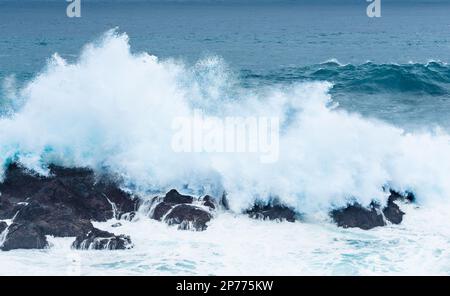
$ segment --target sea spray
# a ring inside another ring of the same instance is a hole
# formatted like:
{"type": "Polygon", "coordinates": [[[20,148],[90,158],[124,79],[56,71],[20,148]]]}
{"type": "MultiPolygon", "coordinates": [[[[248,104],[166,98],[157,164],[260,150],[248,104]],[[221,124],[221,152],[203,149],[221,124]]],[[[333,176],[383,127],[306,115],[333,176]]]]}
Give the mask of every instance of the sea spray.
{"type": "Polygon", "coordinates": [[[83,166],[120,175],[126,184],[143,191],[166,191],[171,188],[183,189],[192,193],[218,195],[226,190],[232,210],[239,211],[250,206],[257,199],[265,200],[275,197],[303,213],[325,212],[332,208],[355,200],[366,205],[374,199],[384,203],[388,196],[382,187],[391,187],[400,191],[414,191],[419,203],[448,200],[450,193],[448,178],[450,170],[450,147],[448,134],[442,131],[431,133],[408,133],[392,125],[337,109],[329,93],[332,84],[327,82],[298,82],[291,85],[273,85],[255,88],[244,88],[220,58],[208,58],[190,66],[175,60],[161,60],[146,53],[131,53],[127,35],[109,31],[97,42],[86,46],[75,63],[69,63],[56,54],[44,70],[25,86],[11,92],[24,103],[14,109],[14,114],[0,118],[0,162],[3,167],[16,160],[28,168],[45,175],[49,162],[67,166],[83,166]],[[199,107],[207,116],[276,117],[280,120],[279,157],[275,163],[261,163],[257,155],[237,153],[176,153],[171,146],[174,132],[172,126],[174,118],[191,116],[199,107]]]}

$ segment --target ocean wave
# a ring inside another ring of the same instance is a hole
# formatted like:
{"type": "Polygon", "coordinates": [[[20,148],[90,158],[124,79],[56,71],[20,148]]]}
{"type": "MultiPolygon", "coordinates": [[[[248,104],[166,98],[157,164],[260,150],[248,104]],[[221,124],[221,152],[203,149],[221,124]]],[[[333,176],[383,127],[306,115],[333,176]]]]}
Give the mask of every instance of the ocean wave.
{"type": "Polygon", "coordinates": [[[41,174],[48,174],[47,165],[51,163],[66,166],[83,166],[120,175],[126,185],[140,191],[151,192],[177,188],[196,193],[216,195],[227,192],[231,208],[236,211],[247,208],[257,199],[268,200],[275,196],[303,213],[324,212],[355,199],[366,206],[374,199],[385,203],[388,194],[382,188],[388,186],[397,190],[414,192],[419,203],[448,200],[450,193],[448,178],[450,170],[450,136],[444,132],[424,133],[408,133],[398,127],[335,108],[330,93],[333,88],[342,87],[363,91],[379,88],[438,93],[445,89],[436,82],[448,83],[448,68],[438,63],[403,65],[378,65],[367,63],[359,66],[338,64],[331,61],[311,69],[306,76],[315,81],[263,87],[243,87],[237,77],[221,59],[213,57],[204,59],[191,66],[175,60],[161,60],[146,53],[131,53],[127,35],[110,31],[98,42],[86,46],[75,63],[69,63],[56,53],[43,71],[23,87],[14,89],[10,84],[10,94],[23,103],[13,108],[14,112],[0,118],[0,162],[3,168],[15,161],[41,174]],[[257,157],[243,153],[175,153],[171,147],[173,118],[191,115],[196,108],[208,114],[218,116],[245,116],[278,117],[282,123],[279,159],[274,163],[261,163],[257,157]],[[366,76],[370,75],[376,80],[371,82],[366,76]],[[423,82],[416,85],[418,78],[423,82]]]}
{"type": "Polygon", "coordinates": [[[257,78],[261,81],[296,82],[300,80],[309,81],[329,81],[334,83],[333,91],[340,92],[361,93],[366,94],[389,93],[423,94],[435,96],[450,96],[450,65],[439,61],[429,61],[426,63],[419,63],[397,64],[393,63],[379,64],[369,61],[365,63],[357,65],[351,64],[343,64],[335,59],[331,59],[322,63],[303,67],[290,67],[281,69],[268,74],[260,74],[249,71],[243,71],[243,78],[257,78]]]}

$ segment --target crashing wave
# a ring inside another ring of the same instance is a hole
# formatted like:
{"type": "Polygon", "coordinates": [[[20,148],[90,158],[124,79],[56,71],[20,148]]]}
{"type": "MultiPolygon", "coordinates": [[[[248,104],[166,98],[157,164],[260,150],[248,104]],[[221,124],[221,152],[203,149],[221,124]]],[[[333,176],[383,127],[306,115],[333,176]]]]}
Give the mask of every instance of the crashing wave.
{"type": "MultiPolygon", "coordinates": [[[[70,167],[87,167],[121,176],[126,186],[140,192],[165,192],[172,188],[182,188],[191,194],[219,196],[226,190],[231,209],[241,211],[253,205],[255,200],[269,201],[274,197],[303,213],[312,213],[342,206],[355,200],[362,205],[368,205],[375,200],[382,204],[386,203],[389,195],[382,188],[393,188],[400,192],[410,191],[415,193],[418,202],[424,204],[430,201],[448,200],[450,193],[448,178],[450,170],[450,136],[441,130],[434,133],[409,133],[392,125],[336,109],[329,93],[334,84],[327,82],[309,82],[253,88],[242,87],[235,74],[219,58],[208,58],[190,66],[175,60],[161,60],[146,53],[131,53],[127,35],[110,31],[98,43],[86,45],[76,63],[69,63],[56,54],[43,71],[23,87],[9,92],[24,102],[14,109],[14,113],[0,118],[0,163],[4,170],[11,162],[18,162],[29,169],[44,175],[48,174],[48,163],[70,167]],[[252,116],[279,117],[281,124],[278,161],[268,164],[260,162],[257,157],[247,153],[176,153],[171,147],[173,118],[191,115],[197,109],[214,116],[252,116]]],[[[325,70],[311,69],[312,79],[333,81],[336,88],[351,73],[363,72],[372,75],[369,82],[364,78],[351,80],[345,87],[364,89],[374,83],[377,88],[410,90],[413,84],[419,92],[441,93],[444,89],[426,81],[434,76],[447,83],[446,65],[430,63],[426,65],[377,65],[370,63],[357,66],[334,64],[320,65],[325,70]]]]}

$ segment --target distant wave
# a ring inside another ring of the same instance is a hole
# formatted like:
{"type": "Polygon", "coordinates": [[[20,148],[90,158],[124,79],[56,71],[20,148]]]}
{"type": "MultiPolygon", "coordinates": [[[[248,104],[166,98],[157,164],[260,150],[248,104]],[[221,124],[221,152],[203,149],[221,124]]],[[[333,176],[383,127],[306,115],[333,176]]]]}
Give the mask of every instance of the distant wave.
{"type": "Polygon", "coordinates": [[[267,74],[261,75],[248,71],[243,73],[244,78],[257,78],[261,80],[284,82],[297,82],[300,80],[318,80],[329,81],[333,83],[335,91],[340,91],[370,94],[384,92],[395,92],[421,94],[433,95],[434,96],[450,95],[450,66],[446,63],[435,61],[431,61],[427,63],[389,64],[377,64],[372,62],[368,62],[359,65],[347,64],[342,64],[334,58],[323,63],[302,67],[294,67],[286,68],[267,74]]]}
{"type": "Polygon", "coordinates": [[[408,133],[397,127],[334,108],[329,92],[333,87],[365,92],[386,91],[404,91],[437,94],[448,92],[445,85],[449,82],[448,66],[438,63],[402,65],[385,64],[341,65],[332,61],[311,67],[286,69],[283,75],[276,74],[281,81],[297,81],[289,85],[270,85],[262,87],[242,87],[238,77],[219,58],[207,58],[192,66],[173,60],[161,60],[146,53],[131,54],[127,35],[110,31],[98,42],[86,46],[77,62],[69,63],[56,54],[43,71],[23,87],[16,87],[8,81],[9,94],[22,103],[12,112],[0,118],[0,163],[2,168],[14,161],[45,175],[47,163],[69,166],[84,166],[119,174],[128,185],[140,190],[163,191],[174,187],[193,192],[220,194],[223,189],[227,191],[232,209],[239,210],[251,205],[255,199],[268,199],[276,195],[284,202],[297,208],[301,212],[311,213],[343,205],[353,198],[366,205],[374,199],[384,202],[387,197],[382,188],[387,185],[400,191],[409,190],[415,193],[419,203],[448,200],[450,196],[450,136],[444,132],[426,133],[408,133]],[[194,108],[201,108],[205,113],[220,116],[278,116],[283,124],[280,141],[280,160],[272,164],[262,164],[254,157],[237,153],[212,154],[202,153],[174,153],[170,145],[173,132],[171,127],[174,116],[190,116],[194,108]],[[304,77],[307,82],[299,82],[297,77],[304,77]]]}

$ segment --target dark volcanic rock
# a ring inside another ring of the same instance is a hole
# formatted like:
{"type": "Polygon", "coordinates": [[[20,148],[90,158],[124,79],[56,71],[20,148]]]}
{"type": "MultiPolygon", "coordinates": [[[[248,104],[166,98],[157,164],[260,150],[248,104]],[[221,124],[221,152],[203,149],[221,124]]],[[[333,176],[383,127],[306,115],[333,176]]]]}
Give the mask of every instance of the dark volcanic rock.
{"type": "Polygon", "coordinates": [[[188,230],[192,229],[200,231],[201,230],[205,230],[207,227],[206,223],[212,219],[212,215],[208,212],[198,207],[191,205],[181,204],[174,207],[166,216],[164,221],[170,225],[179,225],[178,228],[184,230],[188,230]]]}
{"type": "Polygon", "coordinates": [[[3,183],[0,183],[0,192],[2,192],[2,197],[5,193],[11,195],[10,202],[22,202],[24,201],[35,192],[39,190],[41,186],[42,182],[45,178],[37,175],[21,167],[16,164],[10,164],[5,173],[5,178],[3,183]]]}
{"type": "Polygon", "coordinates": [[[402,194],[398,192],[391,189],[390,191],[389,189],[390,195],[389,199],[390,199],[393,201],[397,201],[410,202],[414,202],[415,200],[415,195],[411,192],[405,192],[405,194],[402,194]]]}
{"type": "Polygon", "coordinates": [[[0,234],[7,228],[7,224],[5,222],[1,221],[0,222],[0,234]]]}
{"type": "Polygon", "coordinates": [[[346,228],[353,227],[358,227],[365,230],[380,226],[385,226],[389,222],[395,224],[401,224],[404,214],[396,203],[396,201],[407,201],[409,202],[414,200],[414,195],[408,192],[405,196],[391,190],[386,206],[382,207],[378,204],[374,202],[367,208],[356,203],[345,208],[334,210],[330,213],[331,218],[336,222],[338,226],[346,228]]]}
{"type": "Polygon", "coordinates": [[[0,196],[0,219],[12,219],[17,212],[27,204],[26,202],[16,201],[14,200],[12,201],[7,198],[9,198],[8,196],[4,197],[0,196]]]}
{"type": "Polygon", "coordinates": [[[136,214],[136,211],[133,211],[131,212],[120,213],[118,214],[116,216],[117,219],[131,221],[135,218],[136,214]]]}
{"type": "Polygon", "coordinates": [[[214,210],[216,208],[215,203],[215,199],[212,197],[208,195],[207,195],[203,197],[203,205],[210,208],[210,209],[214,210]]]}
{"type": "MultiPolygon", "coordinates": [[[[5,209],[14,207],[18,210],[22,209],[29,201],[35,201],[39,204],[48,207],[63,205],[69,208],[75,216],[87,219],[92,219],[98,221],[105,221],[118,215],[128,212],[134,211],[136,207],[136,200],[131,196],[123,191],[113,182],[105,177],[101,178],[95,178],[93,171],[87,169],[71,168],[64,168],[53,166],[50,167],[51,177],[44,177],[29,175],[29,172],[15,165],[11,165],[7,171],[4,183],[0,184],[1,200],[6,204],[5,209]]],[[[0,216],[0,219],[11,218],[17,213],[9,209],[8,217],[4,217],[0,216]]],[[[3,214],[3,204],[0,213],[3,214]]]]}
{"type": "Polygon", "coordinates": [[[72,247],[76,249],[87,250],[110,250],[129,249],[133,247],[133,245],[129,236],[121,235],[115,235],[111,233],[94,228],[93,228],[86,233],[82,235],[77,237],[75,241],[73,242],[72,247]]]}
{"type": "Polygon", "coordinates": [[[81,212],[81,215],[97,221],[105,221],[114,217],[118,218],[119,216],[136,210],[137,199],[120,189],[116,183],[104,176],[96,179],[92,170],[82,169],[68,169],[57,167],[52,167],[52,172],[55,176],[55,182],[49,186],[46,196],[50,196],[55,201],[60,201],[65,203],[69,203],[75,208],[81,212]]]}
{"type": "MultiPolygon", "coordinates": [[[[50,165],[50,176],[44,177],[36,175],[14,164],[7,169],[4,182],[0,186],[0,219],[13,219],[14,223],[20,226],[18,234],[30,232],[30,235],[40,233],[44,235],[51,235],[63,237],[82,235],[93,228],[91,221],[105,221],[114,217],[132,219],[137,206],[137,199],[119,188],[113,180],[105,176],[96,177],[92,170],[76,168],[64,168],[50,165]]],[[[5,239],[10,240],[14,232],[9,232],[5,239]]],[[[30,245],[42,246],[47,244],[25,244],[30,245]]]]}
{"type": "Polygon", "coordinates": [[[151,202],[152,206],[149,215],[153,219],[160,221],[163,221],[170,225],[178,225],[178,228],[184,230],[190,229],[197,230],[204,230],[207,228],[207,224],[212,218],[212,214],[209,212],[215,209],[214,200],[211,196],[206,196],[202,199],[194,199],[194,197],[180,194],[174,189],[172,189],[162,198],[155,197],[151,202]],[[200,207],[194,204],[194,200],[202,205],[207,208],[200,207]]]}
{"type": "Polygon", "coordinates": [[[293,209],[281,204],[277,202],[272,201],[265,205],[260,203],[256,203],[251,209],[245,211],[248,216],[254,219],[269,220],[273,220],[293,222],[297,220],[298,216],[293,209]]]}
{"type": "Polygon", "coordinates": [[[192,203],[193,201],[193,197],[185,195],[181,195],[177,190],[173,189],[166,194],[164,198],[164,202],[169,203],[177,204],[186,203],[192,203]]]}
{"type": "Polygon", "coordinates": [[[165,215],[176,205],[174,204],[163,202],[159,202],[155,207],[153,211],[152,218],[156,220],[161,221],[164,216],[165,215]]]}
{"type": "Polygon", "coordinates": [[[403,218],[404,212],[400,210],[399,206],[394,202],[398,198],[394,197],[391,193],[391,195],[388,199],[387,205],[383,209],[383,213],[386,219],[390,222],[394,224],[399,224],[402,222],[403,218]]]}
{"type": "Polygon", "coordinates": [[[201,205],[202,205],[209,208],[211,210],[221,209],[226,211],[230,209],[229,208],[228,202],[224,193],[220,199],[218,199],[210,195],[206,195],[202,198],[200,198],[201,205]]]}
{"type": "Polygon", "coordinates": [[[13,221],[20,223],[32,223],[37,226],[46,234],[61,237],[76,236],[82,234],[88,229],[93,228],[89,218],[79,214],[78,214],[71,205],[60,202],[56,202],[55,204],[51,205],[34,200],[20,210],[13,221]]]}
{"type": "Polygon", "coordinates": [[[17,224],[19,223],[12,223],[7,230],[7,235],[5,240],[2,246],[1,245],[1,250],[6,251],[17,249],[42,249],[47,247],[48,243],[45,235],[39,227],[31,223],[17,224]]]}
{"type": "Polygon", "coordinates": [[[333,210],[330,214],[333,219],[337,224],[338,226],[346,228],[357,227],[366,230],[379,226],[384,226],[386,224],[379,208],[379,207],[373,204],[368,208],[366,208],[358,204],[354,204],[342,209],[333,210]]]}
{"type": "Polygon", "coordinates": [[[33,175],[15,164],[10,165],[5,174],[5,178],[3,183],[0,183],[0,219],[12,219],[17,212],[25,205],[28,198],[35,192],[39,190],[39,184],[43,178],[33,175]]]}

